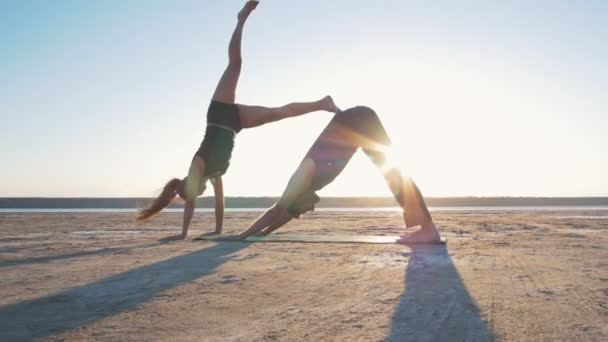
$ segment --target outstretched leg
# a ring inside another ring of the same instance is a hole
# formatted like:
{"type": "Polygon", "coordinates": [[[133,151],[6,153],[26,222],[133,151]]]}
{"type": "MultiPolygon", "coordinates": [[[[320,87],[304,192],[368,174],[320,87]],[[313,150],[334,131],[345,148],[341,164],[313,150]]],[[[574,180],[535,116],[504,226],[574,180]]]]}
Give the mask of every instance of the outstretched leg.
{"type": "Polygon", "coordinates": [[[439,232],[434,223],[419,189],[411,179],[405,178],[397,168],[393,168],[384,174],[388,184],[397,201],[404,210],[403,216],[405,224],[407,228],[417,226],[421,227],[408,234],[402,235],[396,242],[407,244],[410,243],[439,243],[441,239],[439,232]]]}
{"type": "Polygon", "coordinates": [[[428,222],[432,222],[432,218],[421,194],[419,189],[411,179],[404,177],[398,168],[392,168],[385,172],[384,176],[387,183],[396,200],[404,210],[404,218],[407,228],[422,225],[428,222]]]}
{"type": "Polygon", "coordinates": [[[432,223],[432,218],[428,210],[428,209],[419,189],[412,179],[408,178],[404,178],[402,181],[401,197],[404,204],[405,212],[404,217],[407,227],[421,226],[432,223]]]}
{"type": "Polygon", "coordinates": [[[301,115],[316,111],[338,112],[339,108],[334,104],[333,99],[329,96],[327,96],[322,99],[314,102],[292,103],[279,107],[266,107],[258,106],[238,105],[242,128],[250,128],[260,126],[264,124],[281,120],[287,118],[301,115]]]}
{"type": "Polygon", "coordinates": [[[392,162],[386,152],[390,148],[391,142],[382,124],[374,111],[366,107],[360,107],[358,110],[360,114],[358,129],[361,139],[360,145],[367,155],[377,167],[381,170],[386,181],[397,202],[404,210],[404,220],[406,227],[421,226],[418,230],[403,236],[397,241],[401,243],[436,243],[440,242],[440,235],[434,223],[418,187],[412,180],[403,176],[401,171],[396,167],[390,167],[392,162]]]}
{"type": "Polygon", "coordinates": [[[249,15],[257,6],[260,1],[248,1],[238,15],[238,21],[231,38],[229,45],[229,63],[220,80],[213,95],[213,100],[225,103],[231,104],[235,102],[235,94],[238,81],[240,74],[242,62],[241,51],[241,39],[244,25],[249,15]]]}
{"type": "Polygon", "coordinates": [[[441,243],[441,236],[433,221],[426,205],[417,186],[412,180],[408,179],[403,186],[403,195],[406,199],[406,210],[404,214],[404,219],[408,227],[414,225],[421,227],[412,232],[401,236],[396,242],[405,244],[428,243],[441,243]]]}

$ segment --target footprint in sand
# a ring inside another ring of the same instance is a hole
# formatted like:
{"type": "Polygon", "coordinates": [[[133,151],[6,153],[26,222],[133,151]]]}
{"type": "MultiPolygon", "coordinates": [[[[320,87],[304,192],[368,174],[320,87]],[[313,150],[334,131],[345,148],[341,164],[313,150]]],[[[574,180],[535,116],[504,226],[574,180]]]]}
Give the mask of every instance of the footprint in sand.
{"type": "Polygon", "coordinates": [[[318,253],[314,253],[313,256],[318,257],[324,257],[326,258],[339,256],[339,253],[335,252],[320,252],[318,253]]]}
{"type": "Polygon", "coordinates": [[[256,257],[260,256],[260,253],[249,253],[251,254],[238,255],[232,258],[231,260],[234,261],[242,261],[256,258],[256,257]]]}
{"type": "Polygon", "coordinates": [[[228,284],[238,282],[242,280],[242,279],[234,275],[222,275],[224,276],[220,276],[220,278],[219,282],[223,284],[228,284]]]}

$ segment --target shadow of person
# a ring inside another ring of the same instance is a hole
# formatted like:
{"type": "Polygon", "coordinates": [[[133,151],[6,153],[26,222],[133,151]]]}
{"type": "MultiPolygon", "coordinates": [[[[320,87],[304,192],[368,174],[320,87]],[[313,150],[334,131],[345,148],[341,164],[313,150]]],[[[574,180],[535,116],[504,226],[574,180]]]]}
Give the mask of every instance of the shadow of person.
{"type": "Polygon", "coordinates": [[[195,252],[165,260],[102,279],[92,283],[67,289],[47,296],[0,307],[0,340],[27,340],[40,339],[47,336],[80,327],[91,322],[133,309],[164,291],[210,274],[213,270],[231,258],[231,254],[247,247],[249,243],[220,243],[195,252]]]}
{"type": "Polygon", "coordinates": [[[162,238],[158,240],[157,240],[159,244],[177,242],[182,241],[184,240],[181,234],[177,234],[179,235],[173,235],[162,238]]]}
{"type": "Polygon", "coordinates": [[[33,257],[22,259],[8,260],[0,261],[0,268],[31,264],[47,263],[67,259],[91,256],[97,256],[101,255],[123,253],[139,249],[152,248],[165,244],[168,244],[174,242],[183,241],[179,235],[175,237],[173,236],[161,239],[160,238],[157,242],[119,247],[108,247],[99,249],[80,251],[56,255],[50,255],[38,257],[33,257]]]}
{"type": "Polygon", "coordinates": [[[392,318],[391,327],[387,340],[393,341],[494,341],[493,332],[489,330],[486,322],[482,319],[480,311],[468,292],[445,246],[441,245],[420,245],[411,247],[412,251],[405,275],[405,287],[392,318]]]}

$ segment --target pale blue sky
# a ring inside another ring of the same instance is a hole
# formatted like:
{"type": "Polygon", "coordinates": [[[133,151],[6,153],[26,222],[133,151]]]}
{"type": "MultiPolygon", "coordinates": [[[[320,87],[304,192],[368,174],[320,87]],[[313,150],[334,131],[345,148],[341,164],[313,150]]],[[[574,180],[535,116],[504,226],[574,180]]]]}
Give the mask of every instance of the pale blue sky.
{"type": "MultiPolygon", "coordinates": [[[[313,100],[330,93],[342,108],[365,104],[377,110],[393,139],[403,171],[416,179],[426,196],[608,196],[608,96],[608,1],[304,1],[262,0],[247,24],[243,44],[244,66],[236,100],[245,104],[279,105],[292,101],[313,100]]],[[[227,44],[243,1],[0,1],[0,156],[0,196],[151,196],[172,176],[184,177],[192,156],[204,136],[206,106],[227,61],[227,44]]],[[[240,133],[230,168],[224,179],[227,196],[279,195],[292,172],[331,116],[321,112],[240,133]]],[[[339,179],[320,194],[331,196],[390,196],[375,168],[360,154],[339,179]]]]}

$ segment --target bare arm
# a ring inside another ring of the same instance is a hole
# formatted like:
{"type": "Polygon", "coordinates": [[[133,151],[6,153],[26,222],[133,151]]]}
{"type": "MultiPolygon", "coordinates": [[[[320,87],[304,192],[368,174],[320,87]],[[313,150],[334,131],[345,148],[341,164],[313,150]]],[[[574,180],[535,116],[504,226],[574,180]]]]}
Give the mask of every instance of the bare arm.
{"type": "Polygon", "coordinates": [[[286,209],[284,209],[275,205],[263,214],[247,229],[239,234],[239,238],[244,239],[262,230],[270,225],[274,222],[281,217],[281,213],[286,209]]]}
{"type": "Polygon", "coordinates": [[[296,171],[292,176],[283,194],[277,203],[271,208],[263,214],[246,230],[240,233],[239,236],[241,239],[245,239],[249,236],[258,232],[259,232],[277,222],[286,215],[288,215],[286,208],[301,195],[301,193],[310,187],[316,166],[313,160],[306,158],[300,165],[296,171]]]}
{"type": "Polygon", "coordinates": [[[224,211],[224,202],[223,185],[221,176],[217,176],[213,185],[215,194],[215,209],[216,227],[215,234],[222,234],[224,211]]]}
{"type": "Polygon", "coordinates": [[[195,201],[189,200],[185,203],[183,215],[183,223],[181,239],[185,239],[187,235],[189,226],[194,212],[195,206],[195,201]]]}
{"type": "Polygon", "coordinates": [[[292,220],[293,217],[289,214],[287,214],[282,216],[261,232],[261,234],[265,236],[273,232],[279,228],[283,226],[292,220]]]}

